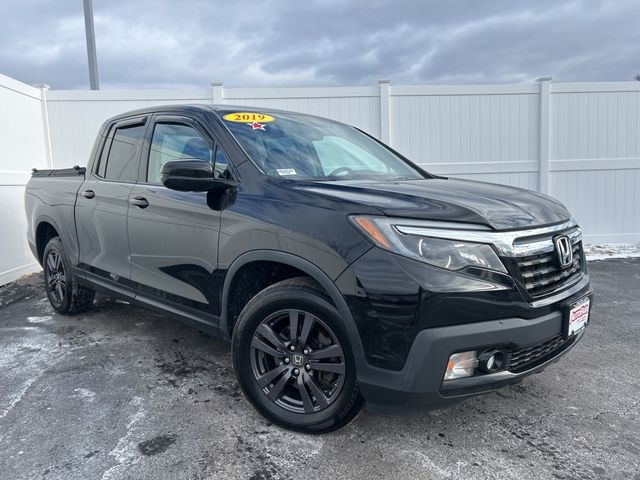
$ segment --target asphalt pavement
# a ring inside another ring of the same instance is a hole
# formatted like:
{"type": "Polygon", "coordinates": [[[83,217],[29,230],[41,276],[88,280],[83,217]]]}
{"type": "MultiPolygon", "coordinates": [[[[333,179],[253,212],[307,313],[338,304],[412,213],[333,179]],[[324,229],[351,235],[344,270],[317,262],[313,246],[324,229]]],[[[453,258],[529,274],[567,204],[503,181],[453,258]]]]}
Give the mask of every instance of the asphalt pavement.
{"type": "Polygon", "coordinates": [[[511,388],[468,400],[453,407],[408,417],[377,417],[364,412],[342,430],[318,437],[287,432],[267,422],[246,402],[234,378],[228,345],[165,316],[100,296],[91,311],[71,318],[55,314],[47,302],[38,274],[0,289],[0,480],[39,479],[305,479],[490,479],[640,479],[640,259],[591,262],[590,269],[596,293],[590,324],[581,342],[557,364],[511,388]]]}

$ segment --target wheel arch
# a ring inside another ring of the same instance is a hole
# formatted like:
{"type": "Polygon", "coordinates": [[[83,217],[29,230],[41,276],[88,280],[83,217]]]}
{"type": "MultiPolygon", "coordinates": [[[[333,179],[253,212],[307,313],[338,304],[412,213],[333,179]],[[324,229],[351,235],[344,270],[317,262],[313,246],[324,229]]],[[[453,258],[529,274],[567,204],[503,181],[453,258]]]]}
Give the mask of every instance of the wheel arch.
{"type": "Polygon", "coordinates": [[[48,216],[44,215],[37,218],[35,223],[34,234],[36,244],[37,260],[42,266],[43,260],[43,256],[46,245],[50,239],[56,236],[62,237],[61,238],[64,243],[63,233],[55,221],[48,216]],[[51,232],[57,234],[52,236],[51,232]]]}
{"type": "Polygon", "coordinates": [[[344,321],[351,345],[356,363],[364,360],[364,353],[360,337],[354,320],[344,298],[331,278],[319,267],[306,259],[290,253],[271,250],[253,250],[239,256],[229,267],[223,285],[220,322],[220,335],[230,341],[229,326],[230,319],[229,312],[229,300],[232,293],[231,288],[236,275],[246,264],[263,261],[279,263],[297,269],[313,279],[324,289],[331,299],[344,321]]]}

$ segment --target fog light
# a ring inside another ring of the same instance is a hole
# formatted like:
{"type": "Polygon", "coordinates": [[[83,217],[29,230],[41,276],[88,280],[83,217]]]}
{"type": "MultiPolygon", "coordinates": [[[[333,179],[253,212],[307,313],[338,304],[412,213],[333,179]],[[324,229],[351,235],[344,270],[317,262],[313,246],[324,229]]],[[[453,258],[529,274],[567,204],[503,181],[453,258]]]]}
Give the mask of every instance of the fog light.
{"type": "Polygon", "coordinates": [[[483,352],[479,357],[479,369],[484,372],[489,373],[493,373],[499,371],[503,369],[505,365],[505,355],[504,351],[500,350],[492,350],[483,352]]]}
{"type": "Polygon", "coordinates": [[[462,378],[472,376],[475,368],[478,366],[478,360],[475,351],[469,351],[454,354],[450,356],[445,375],[443,380],[448,380],[462,378]]]}

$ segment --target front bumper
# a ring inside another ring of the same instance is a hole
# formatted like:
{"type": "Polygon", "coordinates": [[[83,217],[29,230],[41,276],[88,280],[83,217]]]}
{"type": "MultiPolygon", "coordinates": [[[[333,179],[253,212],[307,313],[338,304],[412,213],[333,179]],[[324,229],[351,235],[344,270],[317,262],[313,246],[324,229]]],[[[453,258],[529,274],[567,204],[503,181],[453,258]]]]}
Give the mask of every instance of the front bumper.
{"type": "MultiPolygon", "coordinates": [[[[534,362],[527,368],[516,373],[505,371],[443,382],[444,374],[449,357],[453,353],[470,350],[483,350],[497,346],[511,348],[515,350],[542,343],[563,333],[563,309],[562,308],[534,319],[511,318],[467,324],[426,329],[417,334],[403,369],[397,372],[368,366],[358,371],[358,381],[369,411],[381,414],[405,414],[462,400],[471,396],[489,392],[510,384],[517,383],[527,376],[541,371],[570,350],[582,337],[584,330],[567,340],[558,348],[534,362]]],[[[592,294],[589,290],[580,292],[580,298],[592,294]]]]}

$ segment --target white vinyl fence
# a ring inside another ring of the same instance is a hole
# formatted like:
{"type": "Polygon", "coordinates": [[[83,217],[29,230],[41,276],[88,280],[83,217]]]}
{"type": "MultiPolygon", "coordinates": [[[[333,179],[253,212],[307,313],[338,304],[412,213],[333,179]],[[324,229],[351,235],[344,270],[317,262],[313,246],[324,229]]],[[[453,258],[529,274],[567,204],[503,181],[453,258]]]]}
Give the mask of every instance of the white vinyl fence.
{"type": "MultiPolygon", "coordinates": [[[[464,86],[432,85],[396,86],[382,80],[377,86],[309,88],[228,88],[213,83],[210,89],[192,90],[42,91],[46,96],[43,112],[49,127],[52,164],[58,168],[85,164],[99,126],[110,116],[140,107],[178,103],[198,103],[257,106],[305,112],[350,123],[372,134],[434,173],[518,186],[550,194],[565,203],[584,228],[586,243],[640,243],[640,82],[598,83],[554,83],[544,78],[532,84],[464,86]]],[[[26,169],[46,161],[44,157],[28,163],[25,156],[16,160],[26,169]]],[[[46,131],[39,137],[49,138],[46,131]]],[[[5,103],[0,101],[4,115],[5,103]]]]}
{"type": "Polygon", "coordinates": [[[42,96],[46,90],[25,85],[0,74],[0,243],[2,247],[0,257],[0,285],[3,285],[25,274],[35,271],[39,268],[27,245],[26,236],[26,220],[24,210],[24,187],[29,177],[29,171],[32,167],[47,168],[48,157],[44,123],[46,116],[43,112],[42,96]]]}

